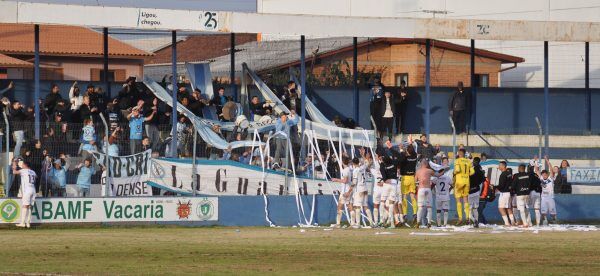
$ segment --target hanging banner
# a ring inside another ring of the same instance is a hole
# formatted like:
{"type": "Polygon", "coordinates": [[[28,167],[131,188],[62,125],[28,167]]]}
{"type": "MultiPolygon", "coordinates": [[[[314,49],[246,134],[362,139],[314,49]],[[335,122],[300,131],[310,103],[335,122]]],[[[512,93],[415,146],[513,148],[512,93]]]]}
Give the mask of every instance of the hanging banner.
{"type": "Polygon", "coordinates": [[[600,168],[592,168],[574,167],[570,167],[567,171],[567,180],[569,183],[588,184],[600,184],[600,168]]]}
{"type": "MultiPolygon", "coordinates": [[[[111,177],[107,178],[105,170],[102,174],[101,180],[102,188],[102,195],[105,196],[105,184],[110,182],[110,196],[152,196],[152,189],[146,182],[149,170],[151,153],[151,149],[134,155],[122,156],[109,156],[109,174],[111,177]]],[[[104,162],[105,154],[97,152],[92,153],[99,164],[105,164],[104,162]]]]}
{"type": "MultiPolygon", "coordinates": [[[[38,198],[33,206],[32,213],[32,223],[63,223],[76,222],[80,223],[119,222],[161,222],[204,221],[218,221],[218,197],[197,197],[193,198],[177,197],[161,197],[159,198],[38,198]]],[[[19,199],[0,199],[0,223],[18,223],[21,211],[19,199]]]]}
{"type": "MultiPolygon", "coordinates": [[[[194,177],[199,184],[196,194],[209,195],[261,195],[264,190],[267,195],[281,195],[296,194],[292,189],[294,178],[290,171],[286,188],[286,175],[282,172],[269,170],[263,175],[262,168],[227,160],[197,160],[197,174],[194,176],[191,160],[169,159],[153,159],[151,172],[148,181],[149,185],[177,194],[190,195],[192,191],[194,177]]],[[[323,179],[314,179],[297,177],[299,193],[303,195],[320,194],[339,194],[341,183],[329,182],[323,179]]]]}

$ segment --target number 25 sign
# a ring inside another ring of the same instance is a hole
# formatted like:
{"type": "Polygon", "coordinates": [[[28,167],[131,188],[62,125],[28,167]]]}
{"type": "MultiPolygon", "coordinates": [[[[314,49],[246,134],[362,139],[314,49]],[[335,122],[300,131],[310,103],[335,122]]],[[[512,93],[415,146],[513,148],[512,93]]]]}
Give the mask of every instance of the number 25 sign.
{"type": "Polygon", "coordinates": [[[218,28],[218,16],[217,12],[206,11],[199,15],[199,20],[205,30],[214,30],[218,28]]]}

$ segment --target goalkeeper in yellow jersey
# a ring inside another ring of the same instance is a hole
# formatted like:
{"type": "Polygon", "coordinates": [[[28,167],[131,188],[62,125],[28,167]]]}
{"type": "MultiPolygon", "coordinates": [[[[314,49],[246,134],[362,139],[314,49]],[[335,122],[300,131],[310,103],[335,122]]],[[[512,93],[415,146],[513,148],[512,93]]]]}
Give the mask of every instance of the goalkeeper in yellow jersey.
{"type": "Polygon", "coordinates": [[[466,149],[459,149],[458,154],[458,158],[454,162],[454,175],[455,179],[454,184],[454,192],[456,201],[458,218],[459,219],[456,225],[462,225],[463,221],[463,207],[464,209],[465,217],[468,218],[470,217],[470,207],[468,202],[468,198],[470,185],[470,176],[474,174],[474,170],[471,161],[465,157],[466,149]]]}

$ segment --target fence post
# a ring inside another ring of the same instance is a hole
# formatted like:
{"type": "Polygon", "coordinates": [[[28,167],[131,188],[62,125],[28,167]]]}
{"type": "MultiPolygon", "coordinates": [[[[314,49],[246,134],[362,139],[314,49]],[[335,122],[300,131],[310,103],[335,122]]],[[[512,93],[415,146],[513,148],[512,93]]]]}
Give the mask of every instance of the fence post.
{"type": "MultiPolygon", "coordinates": [[[[286,151],[285,158],[285,183],[286,195],[288,194],[289,190],[289,159],[290,155],[289,153],[290,149],[289,146],[291,142],[289,127],[287,131],[286,130],[287,140],[285,146],[285,153],[286,151]]],[[[283,163],[282,166],[283,168],[283,163]]]]}
{"type": "Polygon", "coordinates": [[[12,181],[10,173],[10,164],[11,166],[10,154],[9,139],[10,127],[6,112],[2,112],[3,116],[6,127],[5,134],[6,146],[5,144],[6,149],[5,154],[6,166],[4,167],[5,171],[5,177],[6,181],[4,187],[5,185],[5,197],[9,196],[10,189],[11,187],[12,181]]]}
{"type": "Polygon", "coordinates": [[[447,117],[449,118],[450,123],[452,130],[452,136],[453,154],[453,159],[457,159],[456,158],[454,155],[455,153],[456,155],[456,132],[455,125],[453,121],[452,116],[447,117]]]}
{"type": "Polygon", "coordinates": [[[538,157],[541,161],[542,159],[542,145],[543,135],[543,131],[539,117],[536,116],[535,119],[538,129],[539,132],[538,137],[538,157]]]}
{"type": "Polygon", "coordinates": [[[109,197],[110,196],[110,192],[112,185],[112,176],[110,173],[110,159],[108,153],[108,145],[109,133],[110,131],[108,125],[106,121],[103,113],[100,113],[99,115],[103,123],[105,130],[106,147],[104,148],[104,152],[105,156],[104,165],[106,170],[105,189],[105,197],[109,197]]]}
{"type": "Polygon", "coordinates": [[[197,179],[197,166],[196,162],[197,146],[197,131],[195,125],[192,124],[193,128],[194,128],[193,147],[192,167],[192,175],[193,179],[192,184],[192,195],[196,197],[197,179]]]}

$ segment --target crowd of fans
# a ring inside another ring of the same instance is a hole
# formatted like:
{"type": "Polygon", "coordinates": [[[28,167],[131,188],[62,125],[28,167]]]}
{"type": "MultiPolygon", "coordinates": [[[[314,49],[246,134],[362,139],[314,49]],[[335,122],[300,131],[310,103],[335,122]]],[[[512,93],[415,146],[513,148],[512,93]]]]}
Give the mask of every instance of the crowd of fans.
{"type": "MultiPolygon", "coordinates": [[[[171,139],[177,139],[177,156],[192,157],[193,131],[189,118],[177,113],[176,137],[171,137],[172,112],[169,106],[158,100],[147,87],[130,76],[115,97],[111,98],[100,88],[88,83],[83,92],[77,82],[72,83],[67,97],[62,96],[59,85],[52,84],[49,94],[40,103],[40,139],[35,139],[34,127],[35,115],[34,106],[26,106],[17,100],[2,96],[0,110],[9,118],[9,127],[2,126],[3,131],[10,130],[9,137],[14,159],[26,159],[38,176],[36,189],[45,196],[64,196],[66,185],[76,183],[81,196],[88,196],[91,183],[99,183],[101,167],[89,152],[95,151],[104,152],[112,156],[121,156],[152,150],[153,156],[167,156],[170,152],[171,139]],[[103,117],[109,128],[104,128],[103,117]]],[[[300,137],[297,133],[297,113],[301,112],[300,92],[292,80],[284,88],[277,91],[277,96],[291,112],[276,115],[273,111],[273,102],[261,100],[257,95],[250,98],[250,121],[275,122],[276,130],[290,134],[294,153],[300,153],[300,137]]],[[[409,95],[404,82],[396,96],[392,94],[377,80],[371,87],[371,114],[381,138],[387,136],[391,139],[396,124],[395,134],[404,133],[407,100],[409,95]]],[[[198,138],[198,157],[213,159],[228,159],[255,166],[267,166],[271,169],[285,169],[286,140],[275,136],[272,146],[275,150],[272,156],[267,155],[260,161],[260,146],[253,152],[251,148],[217,150],[198,138]]],[[[225,89],[220,86],[212,99],[207,99],[198,88],[190,92],[185,84],[176,84],[178,102],[199,117],[209,116],[222,121],[233,121],[226,105],[234,100],[225,94],[225,89]]],[[[339,177],[338,159],[326,150],[320,158],[308,152],[295,164],[299,175],[310,177],[339,177]],[[319,160],[326,162],[324,167],[319,160]]],[[[421,135],[420,139],[410,142],[418,151],[419,158],[439,161],[446,156],[439,145],[430,145],[426,135],[421,135]]],[[[449,104],[450,112],[458,121],[463,120],[468,101],[460,86],[449,104]]],[[[217,124],[211,129],[227,142],[249,139],[247,131],[237,127],[232,131],[223,131],[217,124]]],[[[337,116],[333,122],[340,127],[354,128],[357,124],[350,119],[342,120],[337,116]]],[[[13,196],[18,192],[18,179],[14,178],[9,194],[13,196]]],[[[174,88],[164,78],[162,85],[169,90],[174,88]]],[[[350,157],[352,149],[348,148],[339,155],[350,157]]],[[[0,96],[14,87],[12,83],[0,92],[0,96]]],[[[464,125],[459,122],[457,128],[464,131],[464,125]]]]}

